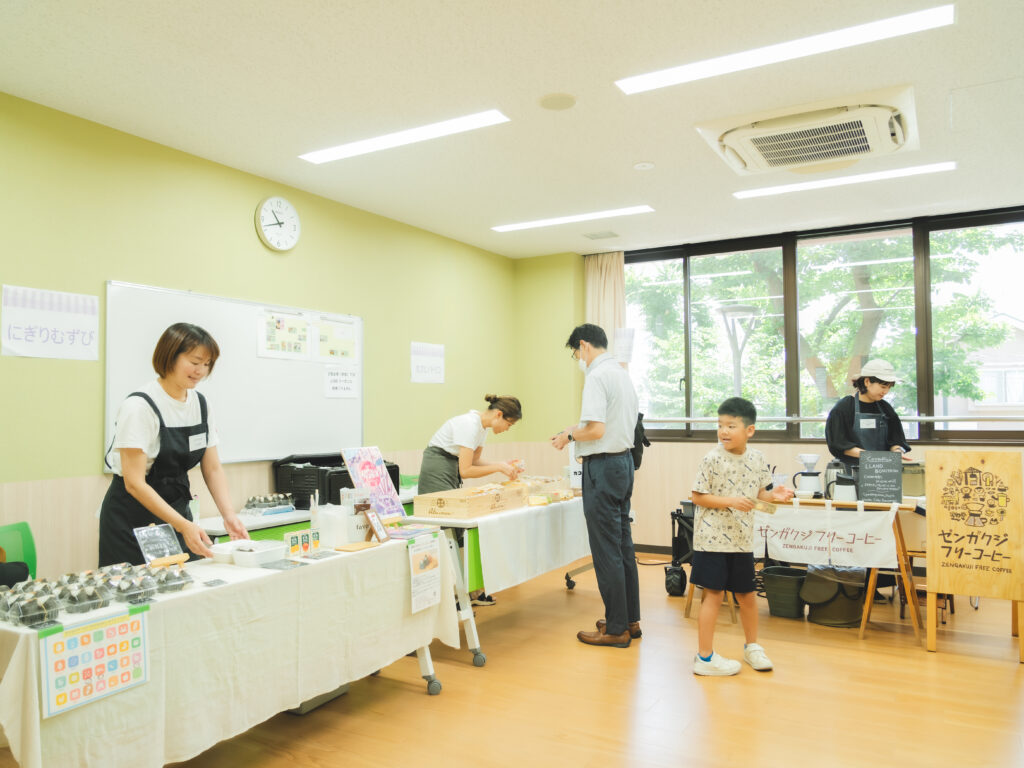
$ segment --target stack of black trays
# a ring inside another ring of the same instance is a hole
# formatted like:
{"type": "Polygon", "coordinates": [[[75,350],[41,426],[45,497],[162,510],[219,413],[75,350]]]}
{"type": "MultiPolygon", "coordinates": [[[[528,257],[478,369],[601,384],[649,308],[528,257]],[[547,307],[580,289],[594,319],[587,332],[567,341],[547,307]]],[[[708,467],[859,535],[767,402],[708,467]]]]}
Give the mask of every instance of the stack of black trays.
{"type": "MultiPolygon", "coordinates": [[[[340,504],[340,489],[345,488],[353,488],[354,485],[340,453],[292,455],[272,463],[276,493],[293,493],[296,509],[309,509],[310,497],[318,491],[320,503],[340,504]]],[[[399,487],[399,466],[391,462],[384,462],[396,491],[399,487]]]]}

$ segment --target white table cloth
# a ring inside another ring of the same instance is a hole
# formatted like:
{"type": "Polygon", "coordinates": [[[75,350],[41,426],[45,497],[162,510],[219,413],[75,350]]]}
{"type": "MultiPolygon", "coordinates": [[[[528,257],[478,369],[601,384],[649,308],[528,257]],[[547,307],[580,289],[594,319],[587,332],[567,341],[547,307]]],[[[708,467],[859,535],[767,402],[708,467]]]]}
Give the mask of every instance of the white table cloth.
{"type": "MultiPolygon", "coordinates": [[[[0,623],[0,721],[16,759],[26,768],[144,768],[189,759],[224,739],[236,735],[282,711],[372,673],[438,638],[453,648],[460,647],[454,601],[445,600],[416,614],[410,614],[410,573],[405,541],[393,541],[372,549],[343,554],[286,572],[242,568],[201,561],[188,566],[197,583],[223,577],[229,584],[211,588],[196,584],[179,594],[160,595],[149,611],[149,682],[45,720],[40,719],[37,634],[33,631],[0,623]]],[[[454,574],[446,559],[442,574],[443,595],[452,591],[454,574]]],[[[61,614],[62,622],[77,623],[77,617],[61,614]]]]}
{"type": "Polygon", "coordinates": [[[564,566],[590,554],[588,538],[581,497],[570,500],[541,506],[527,506],[470,519],[445,519],[413,517],[411,521],[437,524],[447,528],[478,528],[483,583],[489,592],[497,592],[517,585],[542,574],[564,566]]]}

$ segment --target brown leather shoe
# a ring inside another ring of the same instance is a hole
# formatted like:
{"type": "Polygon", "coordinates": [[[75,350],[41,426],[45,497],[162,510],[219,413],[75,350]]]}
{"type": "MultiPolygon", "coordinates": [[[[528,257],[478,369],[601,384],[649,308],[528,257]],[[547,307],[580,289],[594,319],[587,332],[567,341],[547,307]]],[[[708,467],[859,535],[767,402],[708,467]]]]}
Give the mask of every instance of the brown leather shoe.
{"type": "Polygon", "coordinates": [[[589,645],[606,646],[625,648],[630,645],[631,639],[628,630],[620,635],[611,635],[603,633],[599,631],[581,631],[577,633],[577,638],[582,642],[589,645]]]}
{"type": "MultiPolygon", "coordinates": [[[[639,622],[630,622],[628,625],[628,630],[631,638],[636,639],[642,637],[642,632],[640,628],[639,622]]],[[[599,619],[596,623],[597,630],[603,634],[606,633],[606,619],[599,619]]]]}

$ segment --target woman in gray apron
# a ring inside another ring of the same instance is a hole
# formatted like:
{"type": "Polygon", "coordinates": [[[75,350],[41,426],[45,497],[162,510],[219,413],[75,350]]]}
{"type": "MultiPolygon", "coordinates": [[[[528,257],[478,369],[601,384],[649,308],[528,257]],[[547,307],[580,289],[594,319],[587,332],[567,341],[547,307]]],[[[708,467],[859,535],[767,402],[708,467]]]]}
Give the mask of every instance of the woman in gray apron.
{"type": "MultiPolygon", "coordinates": [[[[482,449],[488,428],[496,434],[504,432],[523,417],[519,399],[509,396],[484,395],[489,408],[482,412],[473,410],[448,420],[434,434],[423,454],[418,482],[418,493],[423,494],[461,488],[463,479],[482,477],[499,472],[514,480],[521,470],[508,462],[485,463],[482,459],[482,449]]],[[[481,606],[494,605],[495,599],[479,591],[472,596],[472,604],[481,606]]],[[[462,546],[462,530],[457,529],[458,541],[462,546]]]]}
{"type": "Polygon", "coordinates": [[[192,497],[187,472],[198,464],[231,538],[247,538],[246,530],[232,507],[225,477],[217,452],[217,434],[211,423],[205,398],[194,387],[211,372],[220,351],[215,341],[203,328],[180,322],[168,328],[157,343],[152,364],[159,377],[127,397],[118,412],[115,434],[105,462],[115,472],[100,511],[99,566],[123,562],[140,564],[145,561],[133,532],[134,528],[169,523],[175,531],[183,551],[193,558],[212,555],[210,538],[192,518],[189,503],[192,497]]]}
{"type": "Polygon", "coordinates": [[[857,391],[856,395],[844,397],[838,401],[829,414],[826,422],[825,439],[830,452],[845,465],[849,472],[859,465],[859,454],[864,451],[892,451],[906,453],[910,451],[900,419],[891,405],[883,399],[892,389],[897,378],[892,365],[883,360],[871,360],[865,364],[852,383],[857,391]]]}

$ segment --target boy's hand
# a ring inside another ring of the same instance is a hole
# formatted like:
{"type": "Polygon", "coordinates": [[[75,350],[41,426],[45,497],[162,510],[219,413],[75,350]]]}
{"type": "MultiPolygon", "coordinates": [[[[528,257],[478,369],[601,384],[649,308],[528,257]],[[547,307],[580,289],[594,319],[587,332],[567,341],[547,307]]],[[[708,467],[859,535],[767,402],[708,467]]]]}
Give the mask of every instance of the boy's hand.
{"type": "Polygon", "coordinates": [[[734,497],[729,500],[729,507],[730,507],[739,511],[751,511],[754,507],[754,502],[750,499],[746,497],[734,497]]]}
{"type": "Polygon", "coordinates": [[[783,503],[789,502],[794,497],[794,491],[786,486],[776,486],[771,492],[772,499],[774,502],[783,503]]]}

